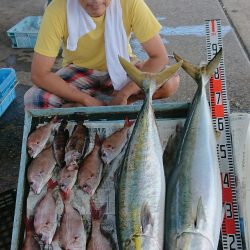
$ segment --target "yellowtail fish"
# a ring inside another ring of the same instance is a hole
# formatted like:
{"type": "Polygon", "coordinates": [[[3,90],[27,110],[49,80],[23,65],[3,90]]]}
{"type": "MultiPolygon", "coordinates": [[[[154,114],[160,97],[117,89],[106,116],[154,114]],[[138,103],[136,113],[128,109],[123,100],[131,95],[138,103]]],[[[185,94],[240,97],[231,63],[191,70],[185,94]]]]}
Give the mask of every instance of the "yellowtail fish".
{"type": "Polygon", "coordinates": [[[168,80],[181,66],[181,62],[170,67],[160,73],[150,73],[142,72],[125,60],[120,57],[120,62],[132,80],[134,80],[137,84],[145,93],[145,100],[136,120],[126,151],[120,174],[118,174],[118,180],[116,194],[116,206],[118,243],[120,249],[128,249],[145,250],[152,249],[156,250],[163,248],[164,228],[165,187],[165,180],[162,156],[163,152],[159,136],[154,113],[152,106],[152,96],[156,89],[168,80]]]}
{"type": "MultiPolygon", "coordinates": [[[[219,238],[222,219],[222,192],[219,165],[217,157],[215,133],[213,129],[211,115],[206,95],[206,91],[205,87],[214,71],[217,67],[221,59],[222,51],[219,51],[211,61],[206,66],[198,67],[194,66],[184,60],[182,67],[199,85],[191,105],[189,113],[186,120],[177,153],[176,161],[171,173],[167,184],[166,209],[165,219],[166,223],[165,234],[165,249],[170,250],[182,249],[189,250],[213,250],[217,249],[219,238]]],[[[175,54],[177,62],[183,59],[175,54]]]]}

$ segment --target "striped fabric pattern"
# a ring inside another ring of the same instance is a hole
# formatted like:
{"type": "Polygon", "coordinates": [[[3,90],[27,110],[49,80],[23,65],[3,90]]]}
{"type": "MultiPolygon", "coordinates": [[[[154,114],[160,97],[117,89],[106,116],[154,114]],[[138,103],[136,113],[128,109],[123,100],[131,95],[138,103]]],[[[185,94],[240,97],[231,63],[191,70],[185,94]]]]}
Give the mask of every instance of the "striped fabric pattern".
{"type": "MultiPolygon", "coordinates": [[[[65,82],[94,97],[101,100],[109,99],[113,91],[113,87],[108,73],[106,72],[97,71],[92,69],[81,68],[71,64],[62,68],[56,72],[65,82]]],[[[24,103],[25,109],[36,109],[59,108],[64,105],[70,103],[65,100],[55,95],[37,87],[33,86],[25,93],[24,98],[24,103]]]]}

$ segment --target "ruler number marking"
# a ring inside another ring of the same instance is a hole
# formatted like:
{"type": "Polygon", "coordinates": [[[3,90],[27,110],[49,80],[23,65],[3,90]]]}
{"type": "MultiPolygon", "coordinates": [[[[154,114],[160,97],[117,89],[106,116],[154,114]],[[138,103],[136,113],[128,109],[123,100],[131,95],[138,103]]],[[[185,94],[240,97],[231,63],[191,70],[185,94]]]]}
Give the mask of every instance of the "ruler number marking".
{"type": "Polygon", "coordinates": [[[236,242],[235,235],[228,235],[229,246],[230,248],[228,249],[233,250],[237,250],[236,242]]]}
{"type": "Polygon", "coordinates": [[[230,182],[229,175],[230,174],[226,173],[222,175],[223,177],[223,187],[226,188],[230,188],[230,182]]]}
{"type": "Polygon", "coordinates": [[[227,158],[227,154],[226,145],[222,144],[223,145],[219,145],[219,149],[221,154],[220,157],[224,159],[225,158],[227,158]]]}
{"type": "Polygon", "coordinates": [[[217,127],[219,131],[223,131],[224,129],[224,125],[223,118],[217,118],[217,127]]]}
{"type": "Polygon", "coordinates": [[[215,92],[216,105],[222,105],[222,101],[221,92],[215,92]]]}
{"type": "Polygon", "coordinates": [[[226,204],[225,202],[225,214],[228,219],[233,219],[234,215],[233,217],[233,208],[232,203],[227,202],[226,204]]]}

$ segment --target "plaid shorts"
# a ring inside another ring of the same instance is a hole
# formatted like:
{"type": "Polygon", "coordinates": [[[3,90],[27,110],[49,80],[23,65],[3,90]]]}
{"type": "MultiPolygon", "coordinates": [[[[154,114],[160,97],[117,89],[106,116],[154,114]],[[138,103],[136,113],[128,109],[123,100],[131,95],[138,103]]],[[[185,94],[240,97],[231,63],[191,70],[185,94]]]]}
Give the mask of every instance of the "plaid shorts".
{"type": "MultiPolygon", "coordinates": [[[[75,86],[80,90],[100,100],[108,100],[114,90],[108,73],[95,70],[78,67],[72,64],[67,66],[60,69],[55,73],[58,75],[69,84],[75,86]]],[[[57,108],[61,107],[69,102],[55,95],[35,86],[33,86],[25,93],[24,98],[24,103],[25,109],[36,109],[57,108]]]]}

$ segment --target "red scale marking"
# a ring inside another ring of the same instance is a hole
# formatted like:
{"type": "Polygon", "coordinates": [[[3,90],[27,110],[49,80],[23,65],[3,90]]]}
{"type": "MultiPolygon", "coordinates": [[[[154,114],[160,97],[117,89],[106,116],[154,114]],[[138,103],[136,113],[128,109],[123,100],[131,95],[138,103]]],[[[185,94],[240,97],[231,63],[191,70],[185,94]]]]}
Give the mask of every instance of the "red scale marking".
{"type": "MultiPolygon", "coordinates": [[[[232,205],[232,218],[227,218],[226,216],[226,212],[225,210],[225,215],[223,221],[222,230],[223,234],[235,234],[236,232],[235,227],[236,229],[234,218],[234,210],[232,205]]],[[[228,179],[229,183],[228,187],[224,187],[222,183],[222,188],[223,204],[228,203],[233,204],[233,199],[232,195],[231,182],[229,177],[228,179]]],[[[221,180],[223,184],[223,178],[221,175],[221,180]]],[[[226,207],[225,208],[226,210],[226,207]]]]}
{"type": "Polygon", "coordinates": [[[213,111],[212,118],[223,118],[224,116],[224,107],[223,102],[222,87],[222,83],[220,79],[218,80],[212,78],[211,81],[212,81],[211,94],[211,102],[213,111]],[[221,94],[222,101],[221,103],[223,104],[216,104],[215,93],[217,93],[220,92],[221,94]]]}

